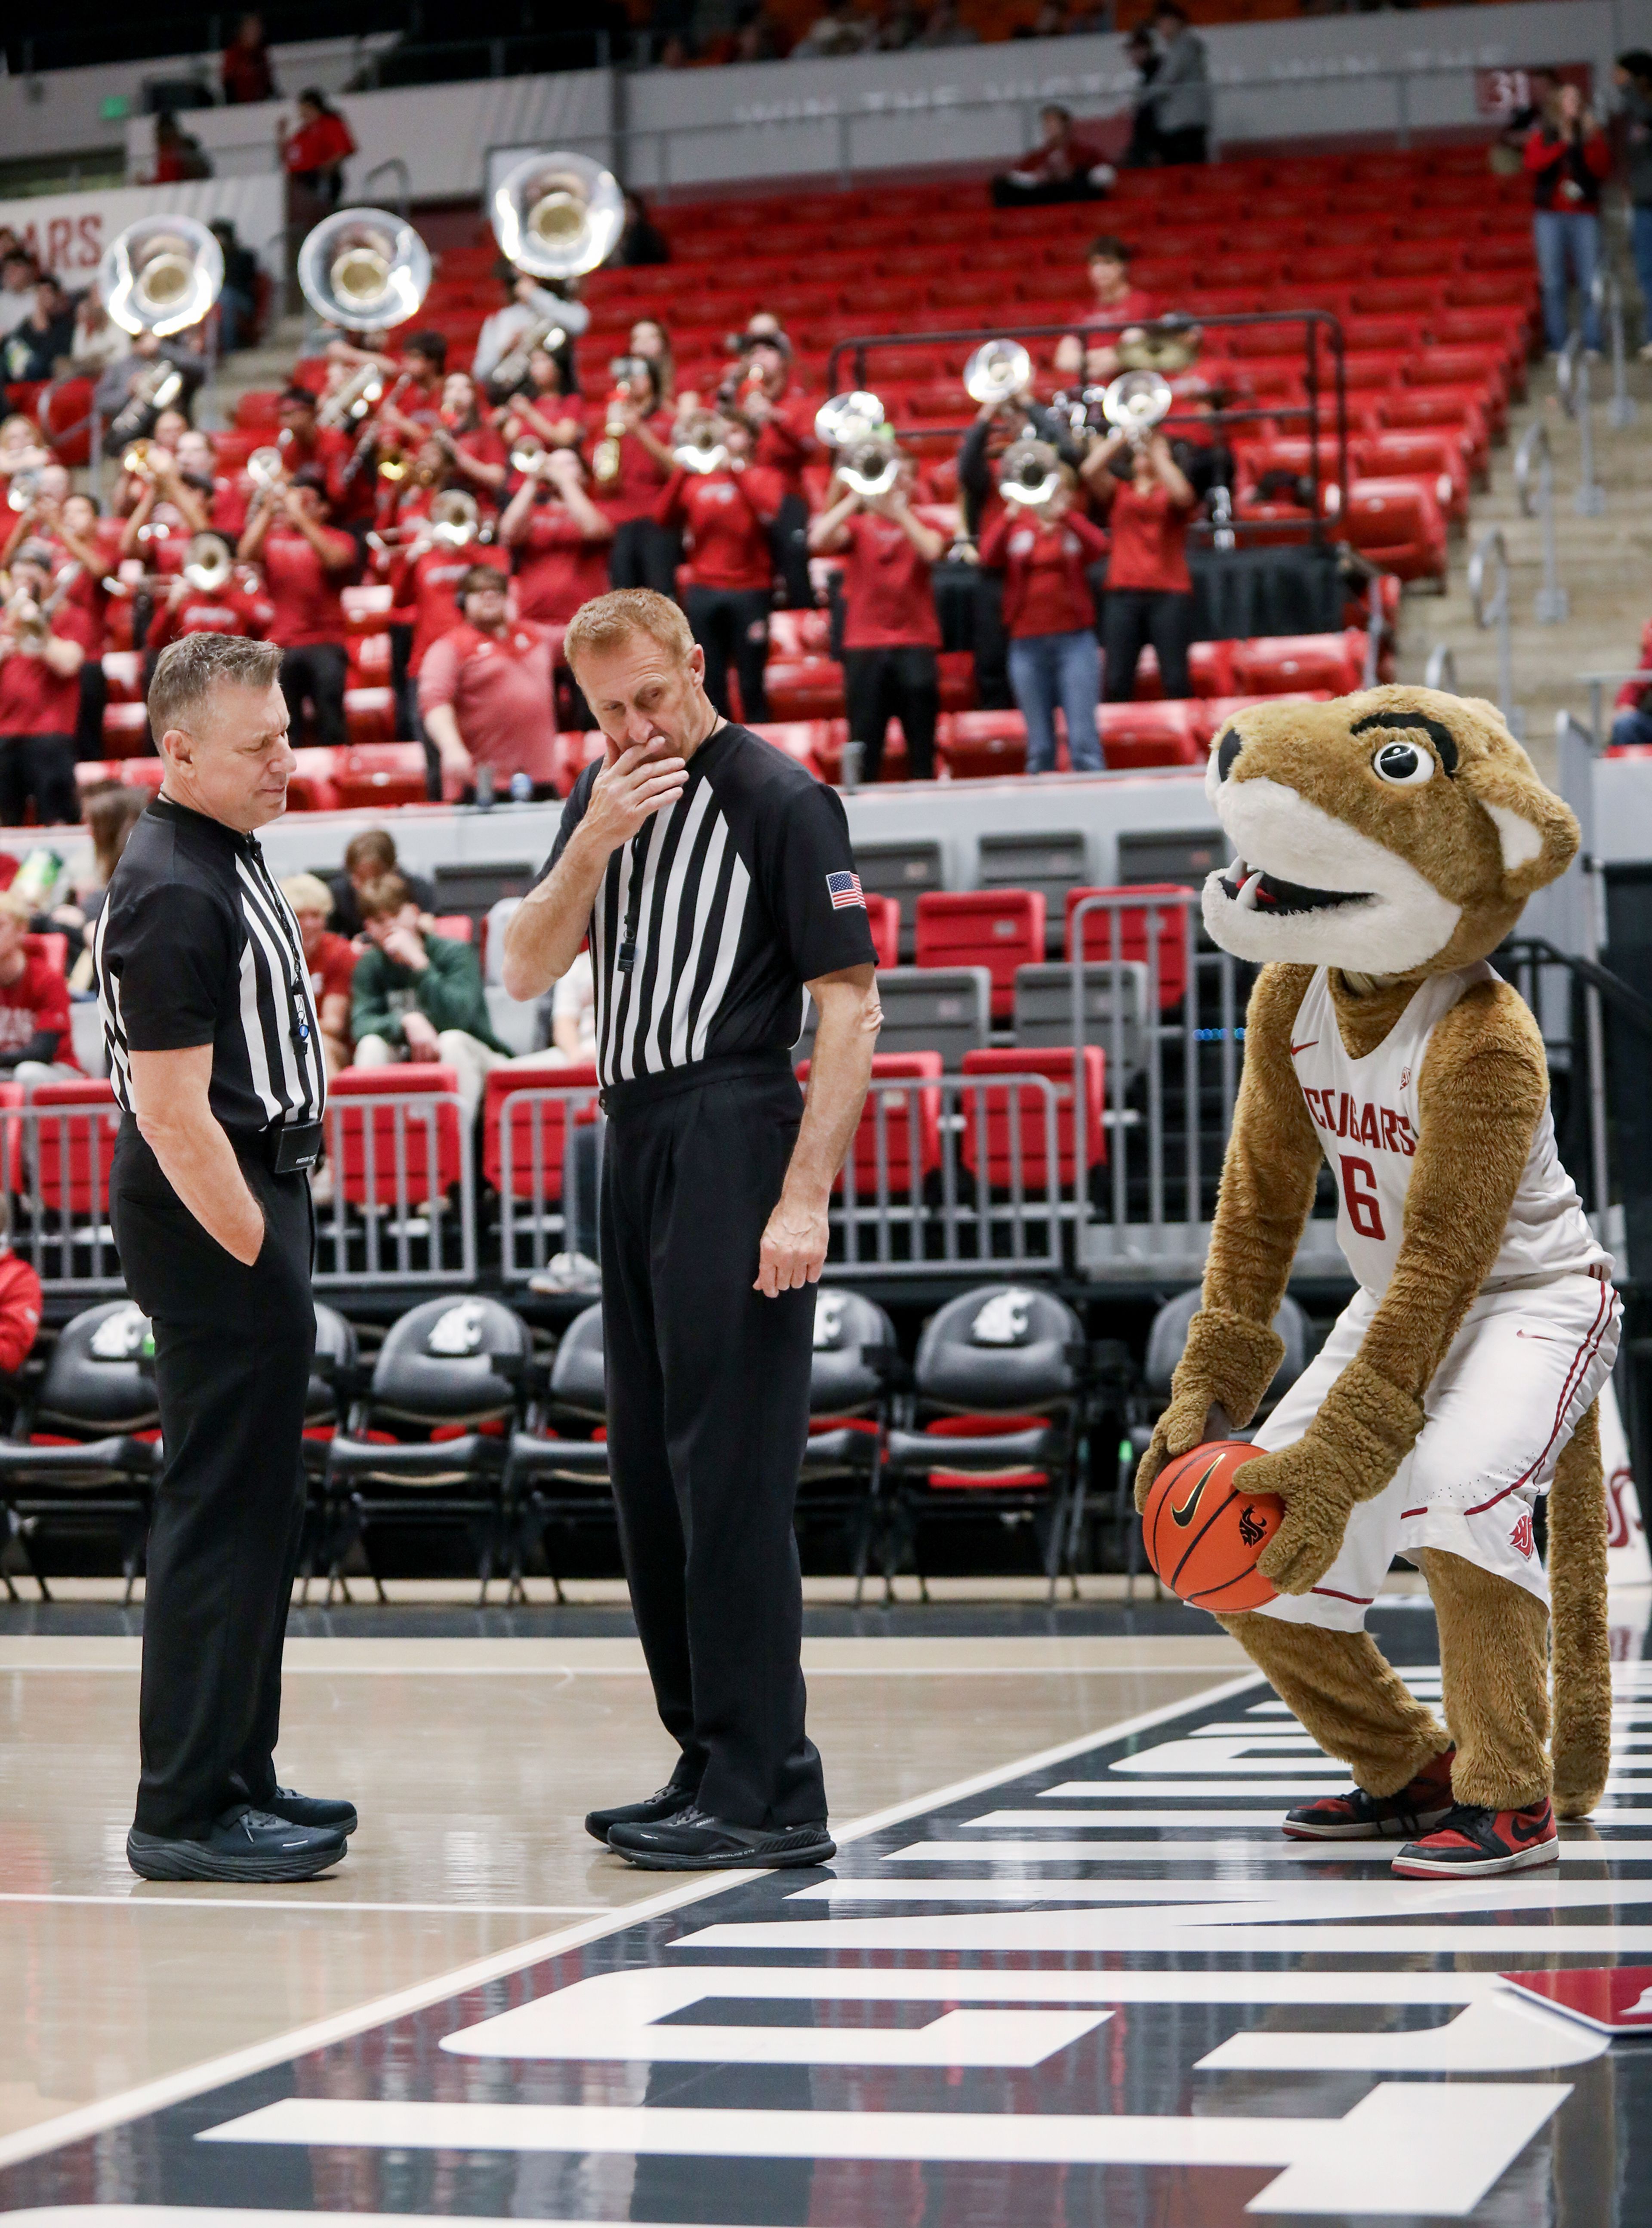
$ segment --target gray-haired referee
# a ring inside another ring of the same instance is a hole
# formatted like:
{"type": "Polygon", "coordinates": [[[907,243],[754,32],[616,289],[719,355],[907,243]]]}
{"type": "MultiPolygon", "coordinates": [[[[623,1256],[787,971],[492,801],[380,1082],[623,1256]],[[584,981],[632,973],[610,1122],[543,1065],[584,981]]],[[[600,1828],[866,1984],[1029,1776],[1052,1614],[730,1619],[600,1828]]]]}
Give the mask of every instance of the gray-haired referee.
{"type": "Polygon", "coordinates": [[[325,1072],[299,931],[253,833],[283,813],[293,766],[277,647],[238,637],[195,633],[162,652],[148,695],[149,716],[167,770],[160,793],[136,823],[98,923],[93,953],[112,1081],[123,1116],[112,1166],[112,1219],[127,1290],[152,1322],[163,1457],[148,1548],[140,1708],[141,1777],[128,1861],[145,1879],[261,1880],[306,1879],[339,1861],[357,1818],[349,1802],[304,1797],[278,1787],[274,1768],[284,1634],[304,1504],[300,1442],[316,1333],[311,1279],[314,1225],[308,1174],[320,1144],[325,1072]]]}
{"type": "Polygon", "coordinates": [[[872,940],[841,800],[775,747],[718,714],[704,690],[705,658],[678,606],[650,590],[628,590],[594,599],[574,615],[564,650],[607,739],[606,755],[575,782],[550,861],[507,928],[503,979],[513,997],[535,997],[570,967],[589,931],[596,996],[599,1073],[608,1124],[600,1222],[609,1454],[632,1604],[662,1719],[681,1750],[670,1782],[645,1801],[589,1814],[586,1829],[633,1863],[657,1870],[814,1864],[833,1855],[821,1760],[805,1730],[801,1585],[792,1511],[808,1428],[813,1297],[827,1252],[829,1194],[862,1109],[880,1019],[872,940]],[[805,1105],[791,1066],[806,984],[820,1013],[805,1105]]]}

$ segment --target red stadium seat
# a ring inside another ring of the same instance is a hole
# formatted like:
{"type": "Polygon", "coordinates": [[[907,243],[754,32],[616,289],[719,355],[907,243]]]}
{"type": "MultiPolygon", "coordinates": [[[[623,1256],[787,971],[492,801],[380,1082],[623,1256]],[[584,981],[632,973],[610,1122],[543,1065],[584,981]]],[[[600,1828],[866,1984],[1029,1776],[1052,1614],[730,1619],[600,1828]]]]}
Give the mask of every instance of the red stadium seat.
{"type": "Polygon", "coordinates": [[[825,746],[827,721],[796,720],[792,721],[772,721],[754,726],[752,730],[804,767],[817,778],[826,778],[817,748],[825,746]]]}
{"type": "Polygon", "coordinates": [[[1382,477],[1415,478],[1428,485],[1443,509],[1455,521],[1467,523],[1470,485],[1468,464],[1458,442],[1449,433],[1425,429],[1393,430],[1357,437],[1350,445],[1358,479],[1382,477]]]}
{"type": "MultiPolygon", "coordinates": [[[[965,1094],[958,1152],[963,1167],[975,1176],[981,1163],[982,1129],[985,1130],[985,1176],[994,1188],[1008,1189],[1015,1181],[1017,1131],[1019,1135],[1019,1179],[1024,1192],[1045,1192],[1049,1181],[1047,1098],[1035,1085],[1006,1085],[978,1094],[984,1102],[984,1125],[977,1109],[977,1094],[965,1094]]],[[[1057,1180],[1062,1189],[1072,1189],[1076,1177],[1074,1102],[1075,1055],[1072,1047],[979,1050],[965,1053],[961,1071],[966,1078],[1041,1076],[1054,1083],[1057,1180]]],[[[1105,1089],[1105,1065],[1102,1047],[1090,1044],[1082,1048],[1085,1094],[1084,1165],[1085,1173],[1106,1162],[1106,1148],[1102,1118],[1105,1089]]]]}
{"type": "Polygon", "coordinates": [[[1195,695],[1202,700],[1233,694],[1232,641],[1211,641],[1193,643],[1189,652],[1189,669],[1195,695]]]}
{"type": "Polygon", "coordinates": [[[1444,579],[1447,570],[1447,541],[1444,514],[1428,486],[1411,479],[1371,478],[1355,483],[1341,522],[1345,538],[1371,563],[1402,579],[1444,579]]]}
{"type": "Polygon", "coordinates": [[[276,390],[247,390],[238,397],[235,407],[234,423],[237,429],[275,432],[279,424],[279,392],[276,390]]]}
{"type": "Polygon", "coordinates": [[[900,908],[898,898],[889,894],[867,893],[865,899],[869,925],[876,953],[876,964],[881,967],[894,967],[899,962],[899,945],[900,922],[900,908]]]}
{"type": "MultiPolygon", "coordinates": [[[[121,1117],[112,1085],[105,1079],[86,1079],[40,1084],[34,1087],[28,1103],[44,1117],[31,1125],[35,1160],[34,1180],[42,1205],[50,1213],[105,1219],[107,1213],[110,1162],[121,1117]]],[[[24,1189],[21,1181],[13,1183],[13,1189],[24,1189]]]]}
{"type": "Polygon", "coordinates": [[[1105,759],[1110,770],[1202,764],[1207,747],[1207,727],[1203,706],[1197,700],[1101,704],[1099,710],[1100,731],[1105,759]]]}
{"type": "Polygon", "coordinates": [[[1340,633],[1258,637],[1234,644],[1232,668],[1238,693],[1265,696],[1322,688],[1334,695],[1354,692],[1362,686],[1366,640],[1356,631],[1346,630],[1340,633]]]}
{"type": "Polygon", "coordinates": [[[346,1068],[328,1083],[327,1147],[341,1194],[352,1206],[394,1210],[402,1192],[411,1204],[439,1199],[461,1179],[458,1109],[450,1103],[425,1111],[372,1104],[387,1095],[416,1098],[457,1094],[456,1071],[436,1064],[407,1062],[383,1068],[346,1068]]]}
{"type": "Polygon", "coordinates": [[[1493,347],[1439,347],[1420,350],[1406,362],[1405,383],[1413,387],[1442,387],[1472,393],[1480,401],[1494,440],[1501,438],[1506,429],[1509,383],[1502,352],[1493,347]]]}
{"type": "Polygon", "coordinates": [[[105,651],[101,661],[109,703],[128,703],[139,701],[143,695],[143,658],[139,653],[128,650],[105,651]]]}
{"type": "MultiPolygon", "coordinates": [[[[926,1178],[941,1166],[940,1091],[926,1089],[918,1092],[869,1092],[854,1137],[853,1166],[857,1200],[874,1200],[880,1194],[880,1129],[882,1140],[882,1188],[889,1196],[908,1199],[921,1195],[926,1178]],[[917,1117],[915,1134],[912,1117],[915,1104],[917,1117]]],[[[941,1053],[932,1051],[873,1055],[873,1080],[938,1082],[944,1069],[941,1053]]],[[[806,1085],[811,1064],[807,1060],[797,1065],[798,1079],[806,1085]]],[[[845,1185],[842,1172],[833,1180],[832,1194],[841,1197],[845,1185]]]]}
{"type": "Polygon", "coordinates": [[[157,756],[131,757],[119,762],[119,779],[126,785],[148,789],[152,792],[158,792],[165,776],[165,764],[157,756]]]}
{"type": "Polygon", "coordinates": [[[977,688],[974,654],[970,651],[942,651],[938,656],[940,702],[943,712],[962,712],[974,709],[977,702],[977,688]]]}
{"type": "Polygon", "coordinates": [[[1373,414],[1381,428],[1438,427],[1453,432],[1465,450],[1471,477],[1482,482],[1488,470],[1491,435],[1489,423],[1477,393],[1461,387],[1443,388],[1412,387],[1378,398],[1373,414]]]}
{"type": "Polygon", "coordinates": [[[75,375],[48,382],[42,390],[35,404],[34,415],[58,462],[71,469],[86,465],[90,456],[90,422],[93,386],[91,381],[75,375]]]}
{"type": "Polygon", "coordinates": [[[770,659],[765,672],[765,686],[772,717],[783,721],[840,717],[845,710],[843,669],[840,663],[827,656],[770,659]]]}
{"type": "Polygon", "coordinates": [[[925,892],[919,894],[916,914],[916,964],[921,968],[986,965],[992,976],[991,1016],[995,1021],[1009,1020],[1013,1013],[1015,970],[1018,965],[1041,962],[1045,955],[1046,900],[1041,891],[1002,890],[962,893],[925,892]]]}
{"type": "Polygon", "coordinates": [[[976,710],[942,714],[937,738],[938,754],[954,779],[1020,774],[1025,770],[1027,742],[1024,718],[1017,710],[976,710]]]}
{"type": "Polygon", "coordinates": [[[472,917],[466,913],[431,915],[432,932],[449,940],[471,944],[475,941],[476,925],[472,917]]]}
{"type": "Polygon", "coordinates": [[[150,727],[146,706],[141,700],[107,702],[103,714],[102,731],[105,751],[109,757],[124,758],[146,755],[151,752],[150,727]]]}
{"type": "Polygon", "coordinates": [[[562,1196],[564,1156],[568,1130],[587,1102],[561,1098],[518,1099],[509,1111],[509,1167],[507,1179],[503,1136],[507,1126],[504,1101],[513,1094],[531,1089],[586,1087],[594,1092],[598,1080],[594,1063],[546,1063],[543,1067],[522,1066],[495,1070],[486,1078],[483,1113],[483,1175],[502,1194],[508,1186],[513,1200],[534,1196],[537,1166],[541,1195],[549,1202],[559,1201],[562,1196]]]}
{"type": "Polygon", "coordinates": [[[1063,951],[1068,960],[1078,956],[1076,946],[1081,935],[1085,961],[1111,964],[1149,964],[1153,921],[1156,921],[1159,1006],[1164,1011],[1179,1003],[1185,992],[1188,971],[1183,907],[1176,905],[1155,906],[1143,903],[1091,912],[1075,926],[1074,917],[1084,900],[1102,898],[1145,899],[1180,891],[1184,886],[1169,883],[1071,888],[1066,895],[1063,951]]]}
{"type": "Polygon", "coordinates": [[[419,744],[393,743],[351,746],[338,754],[334,782],[341,809],[421,803],[426,801],[425,755],[419,744]]]}
{"type": "Polygon", "coordinates": [[[396,715],[394,693],[389,686],[347,687],[344,693],[344,708],[348,736],[351,743],[367,745],[396,740],[396,715]]]}
{"type": "Polygon", "coordinates": [[[330,747],[307,747],[296,750],[297,769],[289,782],[287,797],[290,810],[328,810],[338,809],[339,800],[334,778],[338,753],[330,747]]]}
{"type": "Polygon", "coordinates": [[[830,615],[823,611],[788,610],[774,611],[770,619],[769,653],[771,659],[795,659],[829,656],[830,615]]]}

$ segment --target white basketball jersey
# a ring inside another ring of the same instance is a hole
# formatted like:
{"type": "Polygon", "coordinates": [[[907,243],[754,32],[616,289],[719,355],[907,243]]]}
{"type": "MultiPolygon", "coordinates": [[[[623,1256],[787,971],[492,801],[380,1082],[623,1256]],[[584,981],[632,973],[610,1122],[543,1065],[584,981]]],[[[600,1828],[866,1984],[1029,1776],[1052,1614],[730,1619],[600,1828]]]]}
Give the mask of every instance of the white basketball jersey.
{"type": "MultiPolygon", "coordinates": [[[[1326,968],[1316,969],[1296,1017],[1290,1042],[1293,1065],[1337,1188],[1339,1244],[1361,1287],[1380,1298],[1392,1277],[1405,1232],[1405,1203],[1419,1133],[1418,1084],[1432,1029],[1471,986],[1497,978],[1487,962],[1425,980],[1380,1046],[1361,1060],[1352,1056],[1341,1038],[1326,968]]],[[[1546,1099],[1487,1287],[1555,1277],[1612,1264],[1588,1224],[1578,1192],[1559,1160],[1546,1099]]]]}

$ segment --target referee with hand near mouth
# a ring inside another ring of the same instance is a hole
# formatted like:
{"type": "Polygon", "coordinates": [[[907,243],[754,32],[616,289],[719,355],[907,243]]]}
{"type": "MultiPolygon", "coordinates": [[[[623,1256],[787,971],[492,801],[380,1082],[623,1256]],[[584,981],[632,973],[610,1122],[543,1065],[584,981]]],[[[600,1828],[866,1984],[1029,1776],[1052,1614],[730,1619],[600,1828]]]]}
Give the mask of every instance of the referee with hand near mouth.
{"type": "Polygon", "coordinates": [[[861,1112],[880,1020],[872,939],[839,797],[754,733],[720,717],[704,690],[705,658],[678,606],[650,590],[624,590],[584,605],[568,627],[563,651],[605,733],[606,753],[574,784],[550,861],[506,930],[503,981],[515,999],[535,999],[569,969],[589,933],[595,987],[599,1072],[608,1125],[599,1208],[609,1454],[631,1599],[662,1719],[681,1751],[669,1783],[647,1800],[590,1814],[586,1829],[634,1864],[655,1869],[804,1866],[833,1856],[821,1758],[804,1731],[801,1582],[792,1514],[808,1426],[814,1296],[828,1245],[828,1198],[861,1112]],[[791,1066],[806,984],[820,1014],[805,1106],[791,1066]]]}
{"type": "Polygon", "coordinates": [[[157,1489],[148,1549],[140,1706],[141,1777],[128,1861],[146,1879],[255,1881],[305,1879],[338,1862],[357,1818],[349,1802],[304,1797],[278,1785],[274,1768],[283,1642],[305,1500],[299,1448],[316,1334],[311,1280],[314,1226],[308,1173],[320,1145],[325,1068],[301,936],[253,832],[282,815],[293,765],[277,646],[235,637],[195,633],[165,649],[157,663],[147,705],[166,771],[161,791],[135,825],[96,925],[94,963],[112,1082],[123,1116],[111,1168],[111,1220],[129,1293],[152,1322],[164,1467],[157,1489]]]}

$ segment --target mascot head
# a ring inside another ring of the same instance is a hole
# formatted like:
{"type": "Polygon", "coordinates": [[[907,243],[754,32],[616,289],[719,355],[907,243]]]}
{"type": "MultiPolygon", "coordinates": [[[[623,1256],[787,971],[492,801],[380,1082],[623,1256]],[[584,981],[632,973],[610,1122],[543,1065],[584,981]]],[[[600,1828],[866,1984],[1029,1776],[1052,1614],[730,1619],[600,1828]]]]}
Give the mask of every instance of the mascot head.
{"type": "Polygon", "coordinates": [[[1567,806],[1540,781],[1527,754],[1490,703],[1412,687],[1381,687],[1328,702],[1252,706],[1226,722],[1213,740],[1206,784],[1237,858],[1206,881],[1203,917],[1216,944],[1245,960],[1324,965],[1374,976],[1418,976],[1456,969],[1489,955],[1510,932],[1528,897],[1563,873],[1579,844],[1579,828],[1567,806]]]}

